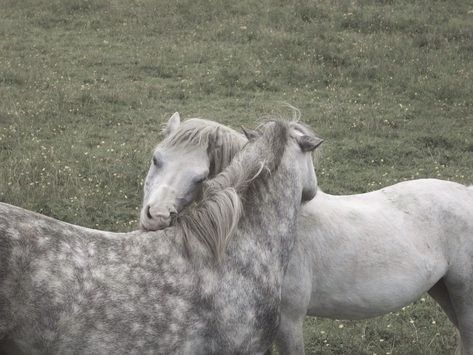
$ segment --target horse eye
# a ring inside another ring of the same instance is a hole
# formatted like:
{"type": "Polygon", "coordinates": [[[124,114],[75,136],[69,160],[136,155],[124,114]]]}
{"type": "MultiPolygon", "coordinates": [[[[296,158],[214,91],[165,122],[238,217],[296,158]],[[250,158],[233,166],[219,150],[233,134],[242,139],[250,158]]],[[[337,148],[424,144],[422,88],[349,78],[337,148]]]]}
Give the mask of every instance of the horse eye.
{"type": "Polygon", "coordinates": [[[199,184],[205,181],[206,180],[206,176],[201,176],[203,177],[198,177],[194,179],[194,183],[197,184],[199,184]]]}
{"type": "Polygon", "coordinates": [[[154,156],[153,155],[153,159],[152,162],[153,160],[153,165],[158,168],[158,166],[159,168],[161,164],[159,160],[154,156]]]}

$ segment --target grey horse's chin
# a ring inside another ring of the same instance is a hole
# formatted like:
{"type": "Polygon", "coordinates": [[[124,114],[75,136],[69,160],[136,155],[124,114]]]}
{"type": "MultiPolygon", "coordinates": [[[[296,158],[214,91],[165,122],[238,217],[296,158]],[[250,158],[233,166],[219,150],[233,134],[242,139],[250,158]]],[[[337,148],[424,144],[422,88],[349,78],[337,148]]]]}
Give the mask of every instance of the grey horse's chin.
{"type": "Polygon", "coordinates": [[[169,219],[169,221],[151,221],[153,220],[145,221],[140,221],[139,226],[140,229],[146,231],[152,231],[161,230],[171,226],[173,220],[169,219]]]}
{"type": "Polygon", "coordinates": [[[150,231],[150,230],[145,227],[144,226],[140,224],[139,227],[140,230],[145,231],[145,232],[150,231]]]}

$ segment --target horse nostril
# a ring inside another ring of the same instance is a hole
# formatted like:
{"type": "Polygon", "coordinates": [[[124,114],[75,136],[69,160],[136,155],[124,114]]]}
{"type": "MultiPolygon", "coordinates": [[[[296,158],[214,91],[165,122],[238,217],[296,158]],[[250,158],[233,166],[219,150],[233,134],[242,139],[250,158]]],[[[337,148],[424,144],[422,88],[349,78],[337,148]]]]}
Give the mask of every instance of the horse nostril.
{"type": "Polygon", "coordinates": [[[150,207],[149,204],[146,208],[146,214],[149,219],[152,219],[153,218],[151,214],[150,213],[150,207]]]}
{"type": "Polygon", "coordinates": [[[175,218],[177,216],[177,212],[175,211],[171,211],[170,213],[170,217],[173,218],[175,218]]]}

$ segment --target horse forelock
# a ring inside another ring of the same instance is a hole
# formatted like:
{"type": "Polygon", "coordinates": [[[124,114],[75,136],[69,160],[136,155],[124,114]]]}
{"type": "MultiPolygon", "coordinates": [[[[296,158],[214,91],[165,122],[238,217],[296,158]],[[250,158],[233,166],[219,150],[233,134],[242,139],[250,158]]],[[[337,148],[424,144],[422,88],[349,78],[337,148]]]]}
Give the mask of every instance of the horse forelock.
{"type": "Polygon", "coordinates": [[[176,132],[165,138],[159,145],[164,148],[177,147],[181,149],[190,149],[201,148],[206,150],[210,162],[209,173],[209,177],[213,177],[222,171],[229,165],[233,158],[246,142],[244,136],[230,128],[215,122],[197,118],[193,118],[185,121],[180,125],[176,132]]]}
{"type": "Polygon", "coordinates": [[[210,162],[209,177],[215,176],[221,172],[230,164],[234,157],[242,148],[246,141],[244,137],[236,132],[220,125],[208,138],[207,152],[210,162]]]}

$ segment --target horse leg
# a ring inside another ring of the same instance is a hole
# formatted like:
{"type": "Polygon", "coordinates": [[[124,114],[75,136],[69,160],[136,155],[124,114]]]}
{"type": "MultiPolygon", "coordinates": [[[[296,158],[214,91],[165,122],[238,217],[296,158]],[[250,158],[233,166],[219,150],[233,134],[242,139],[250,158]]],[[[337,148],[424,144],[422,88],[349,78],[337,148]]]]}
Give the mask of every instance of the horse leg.
{"type": "Polygon", "coordinates": [[[292,252],[288,266],[284,278],[281,297],[280,318],[280,322],[275,343],[279,354],[284,355],[290,355],[295,354],[300,355],[304,355],[303,322],[308,310],[313,290],[312,283],[313,260],[307,252],[308,248],[303,242],[308,240],[301,237],[300,242],[297,242],[292,252]]]}
{"type": "Polygon", "coordinates": [[[455,308],[458,309],[458,316],[460,337],[461,339],[458,352],[463,355],[473,355],[473,304],[471,301],[467,302],[462,301],[458,302],[454,301],[455,308]]]}
{"type": "Polygon", "coordinates": [[[276,340],[277,349],[279,354],[290,355],[303,355],[304,353],[303,325],[304,315],[300,317],[294,318],[282,313],[281,314],[281,319],[277,337],[276,340]]]}
{"type": "Polygon", "coordinates": [[[458,344],[454,355],[462,355],[462,350],[461,339],[459,331],[459,326],[457,317],[447,288],[442,277],[429,291],[428,290],[429,295],[438,303],[446,314],[449,319],[454,325],[457,329],[457,342],[458,344]]]}
{"type": "Polygon", "coordinates": [[[455,326],[458,330],[458,321],[448,291],[443,279],[440,279],[428,292],[431,297],[438,303],[446,314],[449,319],[455,326]]]}
{"type": "Polygon", "coordinates": [[[454,306],[457,311],[460,337],[460,343],[456,352],[462,355],[473,355],[473,304],[471,301],[467,302],[454,300],[454,306]]]}
{"type": "Polygon", "coordinates": [[[473,300],[471,296],[473,293],[473,285],[468,285],[457,283],[450,285],[449,284],[448,280],[446,280],[446,284],[453,308],[455,312],[460,336],[460,341],[457,349],[456,354],[467,355],[473,355],[473,300]]]}

